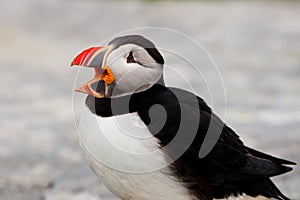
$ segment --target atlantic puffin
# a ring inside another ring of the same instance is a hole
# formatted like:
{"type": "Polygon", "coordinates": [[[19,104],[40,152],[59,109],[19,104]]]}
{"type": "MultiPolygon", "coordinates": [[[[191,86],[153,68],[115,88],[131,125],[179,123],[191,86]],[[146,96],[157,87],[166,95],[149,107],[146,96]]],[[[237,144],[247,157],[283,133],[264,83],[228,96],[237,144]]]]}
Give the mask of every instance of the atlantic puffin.
{"type": "Polygon", "coordinates": [[[167,87],[163,80],[164,58],[152,41],[140,35],[126,35],[114,39],[106,46],[91,47],[76,56],[71,65],[93,68],[94,72],[94,78],[75,90],[87,94],[79,121],[79,141],[87,161],[94,172],[111,192],[121,199],[126,200],[194,200],[229,199],[276,199],[285,200],[289,199],[277,188],[270,178],[291,171],[293,162],[266,154],[244,145],[238,135],[217,116],[213,112],[204,100],[191,92],[176,88],[167,87]],[[204,156],[199,156],[199,151],[204,143],[213,143],[213,148],[204,156]],[[214,135],[214,131],[220,131],[219,137],[211,137],[209,142],[205,139],[209,133],[214,135]],[[180,127],[183,119],[186,126],[180,127]],[[197,124],[195,129],[191,124],[197,124]],[[177,136],[180,131],[180,137],[177,136]]]}

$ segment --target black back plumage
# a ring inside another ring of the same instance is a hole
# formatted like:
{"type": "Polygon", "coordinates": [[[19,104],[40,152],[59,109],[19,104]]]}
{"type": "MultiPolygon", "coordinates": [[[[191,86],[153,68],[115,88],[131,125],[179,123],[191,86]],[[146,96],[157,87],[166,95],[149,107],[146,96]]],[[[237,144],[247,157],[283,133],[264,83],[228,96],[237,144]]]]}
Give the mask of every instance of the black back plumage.
{"type": "MultiPolygon", "coordinates": [[[[202,99],[189,92],[174,88],[168,88],[162,85],[155,84],[153,87],[145,91],[128,96],[110,99],[106,98],[100,99],[90,96],[87,97],[86,104],[92,112],[100,116],[105,117],[116,115],[125,114],[129,112],[137,112],[150,131],[154,136],[158,138],[162,147],[170,143],[177,134],[181,120],[182,113],[188,114],[186,120],[198,120],[197,133],[191,144],[183,154],[176,160],[172,163],[170,167],[177,178],[182,181],[191,192],[200,199],[204,199],[223,198],[232,195],[236,195],[244,193],[254,197],[260,195],[277,199],[287,199],[271,181],[270,177],[285,173],[293,169],[287,166],[295,163],[265,154],[245,146],[236,133],[219,119],[211,110],[202,99]],[[210,153],[205,157],[200,159],[198,155],[209,126],[212,121],[215,126],[220,126],[222,132],[216,144],[210,153]],[[159,105],[163,107],[164,111],[151,112],[152,105],[159,105]]],[[[171,157],[186,146],[184,139],[168,148],[166,154],[171,157]]],[[[188,128],[184,132],[187,137],[192,134],[188,128]]]]}

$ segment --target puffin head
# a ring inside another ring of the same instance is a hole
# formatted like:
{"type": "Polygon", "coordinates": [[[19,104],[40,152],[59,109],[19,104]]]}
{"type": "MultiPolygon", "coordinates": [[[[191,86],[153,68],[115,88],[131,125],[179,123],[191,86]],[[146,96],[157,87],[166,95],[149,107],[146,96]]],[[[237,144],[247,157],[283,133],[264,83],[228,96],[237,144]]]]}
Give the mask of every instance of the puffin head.
{"type": "Polygon", "coordinates": [[[130,35],[126,36],[120,37],[114,39],[106,46],[92,47],[85,50],[75,57],[70,66],[78,65],[76,66],[82,66],[94,68],[94,78],[81,86],[74,91],[82,92],[98,98],[110,98],[122,96],[144,91],[150,88],[162,78],[164,59],[153,43],[149,40],[139,35],[130,35]]]}

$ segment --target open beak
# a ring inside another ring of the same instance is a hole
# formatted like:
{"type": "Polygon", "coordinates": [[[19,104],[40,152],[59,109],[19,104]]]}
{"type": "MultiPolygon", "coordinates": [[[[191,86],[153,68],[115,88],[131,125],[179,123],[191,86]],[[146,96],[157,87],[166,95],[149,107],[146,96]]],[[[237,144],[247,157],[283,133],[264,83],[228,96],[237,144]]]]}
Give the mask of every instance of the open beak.
{"type": "Polygon", "coordinates": [[[114,81],[114,76],[112,72],[109,67],[106,66],[106,59],[110,51],[110,47],[108,46],[102,46],[100,47],[92,47],[88,49],[85,50],[75,57],[76,58],[72,61],[71,66],[77,65],[78,66],[90,67],[94,68],[95,72],[94,77],[93,79],[85,83],[81,86],[79,88],[75,89],[75,91],[85,93],[94,96],[98,98],[104,98],[106,94],[106,88],[108,84],[112,84],[114,81]]]}

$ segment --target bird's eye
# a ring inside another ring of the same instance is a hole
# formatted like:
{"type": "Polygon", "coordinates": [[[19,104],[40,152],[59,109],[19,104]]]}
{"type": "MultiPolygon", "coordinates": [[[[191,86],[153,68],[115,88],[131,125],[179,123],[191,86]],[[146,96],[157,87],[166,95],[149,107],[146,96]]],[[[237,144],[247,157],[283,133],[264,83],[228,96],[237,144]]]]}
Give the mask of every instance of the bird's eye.
{"type": "Polygon", "coordinates": [[[127,59],[127,63],[136,63],[136,62],[132,53],[132,51],[128,54],[127,59]]]}

